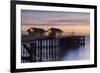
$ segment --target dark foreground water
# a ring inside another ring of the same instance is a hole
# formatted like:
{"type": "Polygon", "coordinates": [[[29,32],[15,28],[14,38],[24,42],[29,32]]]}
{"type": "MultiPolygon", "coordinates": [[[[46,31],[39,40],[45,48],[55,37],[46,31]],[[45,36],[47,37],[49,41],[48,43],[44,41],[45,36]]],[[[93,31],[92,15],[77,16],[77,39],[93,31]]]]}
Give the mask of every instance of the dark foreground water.
{"type": "Polygon", "coordinates": [[[81,46],[77,48],[74,48],[64,53],[64,55],[61,60],[63,61],[70,60],[86,60],[90,58],[90,37],[89,36],[85,36],[85,46],[81,46]]]}

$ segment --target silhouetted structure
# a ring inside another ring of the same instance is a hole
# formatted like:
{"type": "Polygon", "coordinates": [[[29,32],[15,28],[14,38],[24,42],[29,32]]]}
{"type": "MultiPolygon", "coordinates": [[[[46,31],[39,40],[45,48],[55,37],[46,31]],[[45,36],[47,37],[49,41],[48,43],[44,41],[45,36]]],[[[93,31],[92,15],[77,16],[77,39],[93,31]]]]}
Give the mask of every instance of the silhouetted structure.
{"type": "Polygon", "coordinates": [[[29,34],[30,35],[37,38],[40,37],[44,36],[45,32],[46,31],[40,28],[32,28],[32,27],[27,30],[27,31],[29,34]]]}
{"type": "Polygon", "coordinates": [[[55,28],[50,28],[50,29],[46,31],[49,33],[49,37],[54,37],[59,38],[63,35],[62,34],[63,31],[59,29],[55,28]]]}
{"type": "Polygon", "coordinates": [[[37,62],[52,61],[59,61],[61,56],[64,53],[62,52],[66,50],[63,49],[73,48],[71,47],[77,47],[81,45],[85,45],[85,36],[64,36],[60,35],[62,34],[62,31],[61,30],[56,28],[52,28],[48,30],[47,31],[49,35],[47,36],[45,36],[45,31],[43,29],[37,28],[31,28],[27,30],[29,33],[29,35],[25,35],[23,36],[22,34],[22,41],[21,39],[22,44],[21,47],[22,45],[21,52],[21,61],[22,63],[31,62],[37,62]]]}
{"type": "Polygon", "coordinates": [[[53,29],[49,29],[51,30],[50,35],[46,36],[45,35],[44,36],[45,32],[43,29],[35,28],[31,28],[27,30],[29,33],[29,35],[27,36],[22,36],[22,40],[24,39],[25,40],[32,41],[30,42],[25,43],[25,41],[23,44],[23,40],[22,43],[22,47],[23,45],[22,50],[22,54],[24,53],[25,54],[26,52],[26,55],[23,56],[23,54],[22,57],[22,63],[27,62],[34,62],[49,61],[55,61],[59,60],[60,55],[59,52],[60,47],[59,46],[59,41],[58,36],[60,39],[61,33],[62,31],[57,29],[51,28],[53,29]]]}

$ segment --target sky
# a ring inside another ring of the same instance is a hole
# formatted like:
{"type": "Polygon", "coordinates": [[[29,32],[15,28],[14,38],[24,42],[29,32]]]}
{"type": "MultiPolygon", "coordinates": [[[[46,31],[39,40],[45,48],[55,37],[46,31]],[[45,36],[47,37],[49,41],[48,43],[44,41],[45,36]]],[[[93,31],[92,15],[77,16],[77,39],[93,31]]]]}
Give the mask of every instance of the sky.
{"type": "Polygon", "coordinates": [[[21,10],[21,18],[22,32],[24,32],[31,27],[42,28],[45,30],[47,30],[53,27],[56,28],[61,29],[64,33],[65,34],[69,33],[67,34],[69,34],[73,32],[76,34],[81,35],[79,34],[83,34],[88,35],[90,32],[90,13],[86,13],[80,12],[82,13],[78,12],[62,12],[58,11],[60,12],[52,11],[41,11],[37,10],[39,11],[35,10],[21,10]]]}

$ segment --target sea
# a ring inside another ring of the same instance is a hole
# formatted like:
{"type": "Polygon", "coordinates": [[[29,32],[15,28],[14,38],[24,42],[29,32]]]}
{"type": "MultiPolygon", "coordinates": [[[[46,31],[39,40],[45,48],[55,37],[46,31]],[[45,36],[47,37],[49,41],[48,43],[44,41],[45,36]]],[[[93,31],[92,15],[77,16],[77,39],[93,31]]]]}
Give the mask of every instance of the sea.
{"type": "Polygon", "coordinates": [[[63,61],[70,60],[70,61],[73,60],[86,60],[90,59],[90,36],[85,36],[85,45],[83,46],[81,46],[77,48],[73,48],[70,50],[65,52],[64,55],[61,60],[63,61]]]}

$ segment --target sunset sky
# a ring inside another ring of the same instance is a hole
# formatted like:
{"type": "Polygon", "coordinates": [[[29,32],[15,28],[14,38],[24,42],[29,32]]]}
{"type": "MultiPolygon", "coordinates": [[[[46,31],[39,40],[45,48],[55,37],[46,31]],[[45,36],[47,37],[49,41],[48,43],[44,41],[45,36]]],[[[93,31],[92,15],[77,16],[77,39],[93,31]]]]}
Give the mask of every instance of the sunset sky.
{"type": "Polygon", "coordinates": [[[52,27],[61,29],[64,33],[65,35],[65,33],[68,34],[66,33],[71,34],[69,33],[74,32],[76,34],[81,35],[79,34],[89,35],[90,31],[90,14],[88,13],[84,13],[80,12],[82,13],[76,12],[64,12],[48,11],[44,11],[28,10],[21,10],[21,16],[22,32],[23,32],[30,28],[31,27],[43,28],[44,30],[48,30],[49,28],[53,28],[52,27]]]}

